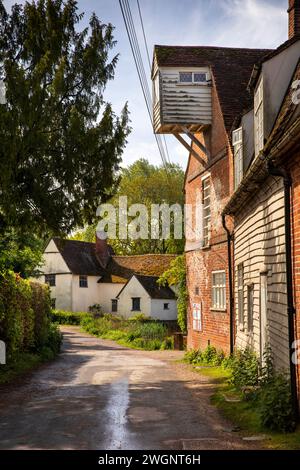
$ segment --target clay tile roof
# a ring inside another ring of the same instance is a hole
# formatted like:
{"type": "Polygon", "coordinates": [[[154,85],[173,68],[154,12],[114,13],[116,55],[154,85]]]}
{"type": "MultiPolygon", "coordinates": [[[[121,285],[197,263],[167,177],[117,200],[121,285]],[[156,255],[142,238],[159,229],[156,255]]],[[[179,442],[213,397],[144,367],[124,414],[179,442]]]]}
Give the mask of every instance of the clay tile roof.
{"type": "MultiPolygon", "coordinates": [[[[150,276],[134,275],[138,280],[152,299],[170,299],[168,300],[176,299],[176,296],[174,292],[170,287],[166,286],[159,286],[157,283],[159,276],[150,276]]],[[[127,283],[121,290],[118,295],[119,296],[126,288],[127,283]]]]}
{"type": "Polygon", "coordinates": [[[163,254],[146,254],[144,255],[116,256],[112,256],[110,261],[107,266],[105,272],[99,281],[100,282],[105,282],[114,283],[118,282],[123,283],[132,277],[133,274],[151,276],[159,276],[170,267],[171,261],[175,259],[177,255],[163,254]]]}
{"type": "Polygon", "coordinates": [[[91,243],[73,240],[68,240],[55,237],[53,239],[64,260],[72,273],[80,275],[92,275],[99,276],[103,274],[103,270],[97,259],[95,251],[95,243],[91,243]]]}
{"type": "Polygon", "coordinates": [[[223,115],[226,130],[230,133],[235,118],[251,105],[251,94],[247,89],[254,65],[261,62],[264,56],[272,52],[270,49],[254,49],[234,48],[195,46],[167,46],[155,45],[155,55],[157,60],[158,66],[183,67],[197,67],[206,66],[211,67],[223,115]]]}

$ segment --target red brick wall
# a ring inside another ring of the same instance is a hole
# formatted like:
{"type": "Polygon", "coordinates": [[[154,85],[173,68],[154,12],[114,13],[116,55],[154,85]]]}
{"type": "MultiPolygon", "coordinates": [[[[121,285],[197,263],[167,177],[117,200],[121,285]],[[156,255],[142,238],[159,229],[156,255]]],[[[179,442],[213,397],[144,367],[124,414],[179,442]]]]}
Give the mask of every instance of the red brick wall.
{"type": "MultiPolygon", "coordinates": [[[[292,200],[292,227],[293,249],[293,261],[294,283],[294,290],[296,314],[296,331],[297,339],[300,339],[300,151],[290,158],[290,165],[289,169],[292,180],[292,192],[291,196],[292,200]]],[[[298,365],[298,381],[299,395],[300,393],[300,365],[298,365]]],[[[300,359],[300,354],[297,355],[300,359]]]]}
{"type": "Polygon", "coordinates": [[[289,20],[288,31],[289,39],[300,33],[300,0],[289,0],[289,10],[288,8],[289,16],[289,20]]]}
{"type": "MultiPolygon", "coordinates": [[[[188,312],[188,348],[205,348],[209,343],[228,352],[230,345],[230,330],[227,247],[226,234],[222,225],[221,213],[233,188],[233,174],[232,155],[224,125],[220,107],[214,86],[212,92],[212,100],[213,118],[212,125],[208,131],[196,136],[206,145],[210,152],[210,159],[217,161],[206,173],[195,157],[191,154],[186,174],[185,195],[187,204],[195,204],[197,193],[201,192],[202,182],[201,177],[210,172],[211,194],[211,233],[210,248],[186,252],[187,276],[187,282],[189,295],[188,312]],[[211,311],[211,293],[212,271],[225,270],[227,283],[226,292],[226,311],[211,311]],[[193,303],[201,304],[202,316],[202,332],[193,331],[193,303]],[[199,296],[195,292],[195,287],[199,287],[199,296]]],[[[199,151],[201,157],[207,160],[206,156],[199,151]]],[[[198,147],[194,146],[194,150],[198,151],[198,147]]]]}

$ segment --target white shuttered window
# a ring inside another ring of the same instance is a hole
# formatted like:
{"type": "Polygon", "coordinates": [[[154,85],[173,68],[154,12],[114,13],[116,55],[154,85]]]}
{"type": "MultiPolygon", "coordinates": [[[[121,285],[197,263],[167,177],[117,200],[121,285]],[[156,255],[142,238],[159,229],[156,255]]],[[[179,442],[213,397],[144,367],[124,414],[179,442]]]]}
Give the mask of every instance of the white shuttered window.
{"type": "Polygon", "coordinates": [[[225,271],[216,271],[212,273],[212,309],[222,310],[226,309],[226,276],[225,271]]]}
{"type": "Polygon", "coordinates": [[[202,180],[202,192],[203,214],[203,246],[206,247],[209,243],[210,233],[211,211],[210,207],[211,197],[210,179],[211,178],[207,177],[206,178],[202,180]]]}
{"type": "Polygon", "coordinates": [[[264,112],[263,103],[263,82],[262,78],[259,84],[255,93],[254,102],[254,129],[255,151],[255,156],[257,156],[264,146],[264,120],[263,116],[264,112]]]}
{"type": "Polygon", "coordinates": [[[234,150],[234,162],[235,182],[235,189],[237,188],[242,179],[243,175],[243,130],[241,126],[240,128],[233,131],[232,136],[232,142],[234,150]]]}

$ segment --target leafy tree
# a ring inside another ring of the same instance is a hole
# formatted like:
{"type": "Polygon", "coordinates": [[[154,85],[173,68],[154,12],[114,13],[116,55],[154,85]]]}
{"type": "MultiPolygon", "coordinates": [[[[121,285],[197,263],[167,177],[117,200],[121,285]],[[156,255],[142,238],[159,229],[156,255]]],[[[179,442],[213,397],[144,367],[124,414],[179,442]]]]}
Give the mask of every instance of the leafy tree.
{"type": "Polygon", "coordinates": [[[36,236],[27,234],[23,236],[19,233],[17,233],[13,230],[4,232],[0,238],[0,273],[9,270],[20,274],[24,279],[37,274],[42,261],[43,248],[44,242],[36,236]]]}
{"type": "MultiPolygon", "coordinates": [[[[140,159],[127,168],[122,169],[120,176],[120,183],[117,192],[108,202],[112,203],[117,210],[119,207],[119,196],[127,196],[128,206],[138,203],[143,204],[147,207],[149,218],[149,235],[150,233],[150,225],[151,205],[165,203],[169,205],[178,204],[182,207],[184,202],[183,185],[184,173],[180,166],[173,164],[168,165],[167,170],[162,166],[155,166],[151,164],[145,159],[140,159]]],[[[171,235],[169,239],[163,239],[160,235],[160,239],[151,239],[150,234],[147,240],[140,239],[134,240],[129,238],[125,240],[120,238],[109,240],[116,253],[121,254],[167,253],[182,253],[184,246],[184,239],[174,239],[173,226],[174,228],[174,221],[173,214],[171,214],[171,235]]],[[[76,233],[73,238],[89,241],[94,241],[96,224],[86,228],[85,230],[76,233]]]]}
{"type": "Polygon", "coordinates": [[[188,296],[186,284],[186,271],[185,258],[183,254],[174,259],[170,264],[170,268],[161,275],[158,281],[158,284],[161,285],[177,286],[178,291],[177,296],[178,323],[182,331],[185,332],[187,325],[186,317],[187,313],[187,302],[188,296]]]}
{"type": "Polygon", "coordinates": [[[118,181],[118,170],[129,129],[127,104],[119,117],[115,115],[110,104],[104,101],[103,93],[108,81],[113,79],[118,58],[117,54],[110,60],[110,54],[115,44],[112,24],[103,24],[94,13],[85,29],[79,29],[83,14],[78,13],[77,2],[73,0],[42,0],[13,6],[10,14],[5,10],[2,0],[0,0],[0,79],[4,80],[6,91],[6,104],[0,104],[0,226],[3,233],[13,228],[15,232],[44,234],[48,232],[67,233],[73,228],[93,221],[99,202],[107,200],[115,191],[118,181]]]}

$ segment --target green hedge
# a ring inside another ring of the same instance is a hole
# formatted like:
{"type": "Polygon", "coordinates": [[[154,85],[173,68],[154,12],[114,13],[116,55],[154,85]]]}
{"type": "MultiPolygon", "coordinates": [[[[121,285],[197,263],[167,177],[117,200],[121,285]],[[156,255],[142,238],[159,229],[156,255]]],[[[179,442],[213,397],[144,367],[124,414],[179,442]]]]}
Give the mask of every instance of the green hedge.
{"type": "Polygon", "coordinates": [[[88,317],[92,316],[88,313],[84,312],[73,312],[62,310],[52,310],[51,315],[51,319],[53,323],[55,323],[63,325],[80,325],[82,321],[83,320],[88,317]]]}
{"type": "Polygon", "coordinates": [[[48,286],[22,279],[20,276],[12,272],[0,273],[0,339],[6,343],[7,363],[13,362],[20,353],[33,352],[43,353],[45,347],[54,354],[58,352],[61,341],[61,335],[57,329],[51,325],[50,312],[51,314],[50,301],[50,295],[48,286]]]}

